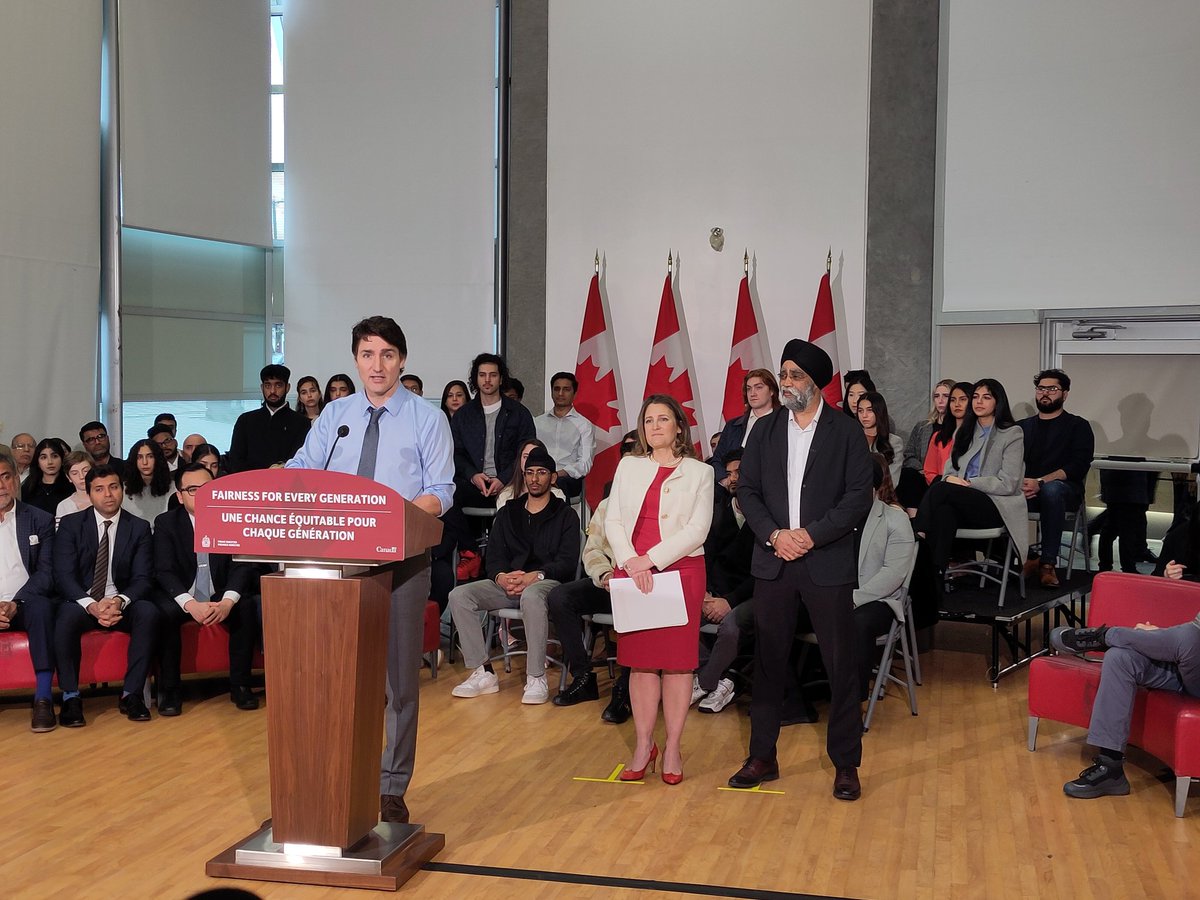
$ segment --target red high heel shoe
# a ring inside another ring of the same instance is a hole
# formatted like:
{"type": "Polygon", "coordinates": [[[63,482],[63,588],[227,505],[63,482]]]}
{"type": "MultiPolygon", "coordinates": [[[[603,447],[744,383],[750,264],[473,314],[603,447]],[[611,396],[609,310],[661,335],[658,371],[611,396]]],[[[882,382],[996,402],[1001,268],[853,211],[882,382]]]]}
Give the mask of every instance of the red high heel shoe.
{"type": "Polygon", "coordinates": [[[639,770],[634,770],[626,767],[620,774],[619,779],[627,782],[642,781],[647,769],[652,773],[655,771],[655,766],[659,751],[656,742],[652,747],[646,766],[639,770]]]}
{"type": "Polygon", "coordinates": [[[662,781],[668,785],[677,785],[681,783],[684,777],[682,772],[678,773],[669,773],[664,770],[661,774],[662,781]]]}

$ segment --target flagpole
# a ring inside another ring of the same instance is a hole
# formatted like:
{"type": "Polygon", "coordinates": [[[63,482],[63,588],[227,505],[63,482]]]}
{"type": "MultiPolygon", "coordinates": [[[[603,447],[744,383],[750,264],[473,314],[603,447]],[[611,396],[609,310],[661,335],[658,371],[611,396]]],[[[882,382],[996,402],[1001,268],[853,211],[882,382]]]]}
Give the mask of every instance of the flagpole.
{"type": "Polygon", "coordinates": [[[832,263],[832,252],[830,247],[828,252],[826,264],[826,268],[827,274],[831,273],[832,263]]]}
{"type": "Polygon", "coordinates": [[[749,263],[748,248],[744,249],[744,276],[748,276],[749,267],[749,263]]]}
{"type": "Polygon", "coordinates": [[[595,268],[595,274],[599,275],[600,265],[600,260],[597,247],[595,254],[594,264],[595,268]]]}
{"type": "Polygon", "coordinates": [[[668,274],[671,274],[672,270],[672,250],[669,249],[668,258],[668,274]]]}

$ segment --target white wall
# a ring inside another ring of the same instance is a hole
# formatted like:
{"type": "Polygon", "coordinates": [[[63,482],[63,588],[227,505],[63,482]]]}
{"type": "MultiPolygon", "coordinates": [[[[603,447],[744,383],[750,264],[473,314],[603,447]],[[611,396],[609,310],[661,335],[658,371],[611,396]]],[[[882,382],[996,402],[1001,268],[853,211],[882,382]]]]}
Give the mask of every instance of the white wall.
{"type": "Polygon", "coordinates": [[[547,372],[574,367],[593,254],[598,247],[607,262],[607,290],[615,325],[627,410],[640,404],[669,247],[679,256],[677,281],[698,370],[703,422],[711,432],[719,417],[744,247],[757,259],[757,285],[773,355],[793,336],[806,337],[827,250],[844,259],[843,280],[852,362],[861,362],[871,4],[868,0],[816,0],[812,2],[681,0],[591,2],[556,0],[549,5],[548,129],[547,372]],[[709,228],[724,227],[727,245],[719,255],[709,247],[709,228]]]}
{"type": "Polygon", "coordinates": [[[1195,153],[1200,143],[1200,4],[1193,0],[1004,0],[942,0],[944,137],[940,153],[944,177],[943,307],[948,311],[1200,304],[1200,172],[1195,153]]]}
{"type": "Polygon", "coordinates": [[[409,346],[408,369],[422,377],[430,394],[451,378],[464,378],[472,354],[493,347],[494,122],[495,8],[492,0],[460,0],[451,5],[432,0],[362,0],[349,7],[315,0],[288,0],[285,21],[287,247],[285,257],[287,361],[295,377],[312,373],[323,381],[334,372],[353,372],[349,329],[359,319],[372,313],[393,316],[405,331],[409,346]]]}

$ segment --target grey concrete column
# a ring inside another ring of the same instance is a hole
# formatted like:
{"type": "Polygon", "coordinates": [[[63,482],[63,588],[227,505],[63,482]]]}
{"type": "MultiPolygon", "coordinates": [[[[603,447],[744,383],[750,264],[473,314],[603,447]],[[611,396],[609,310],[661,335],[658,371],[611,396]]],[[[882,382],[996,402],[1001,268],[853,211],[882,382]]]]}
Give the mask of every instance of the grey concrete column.
{"type": "Polygon", "coordinates": [[[510,99],[507,321],[505,355],[515,376],[521,379],[526,388],[525,403],[536,415],[545,409],[544,363],[546,350],[545,314],[546,310],[546,212],[548,0],[511,0],[510,33],[510,99]]]}
{"type": "Polygon", "coordinates": [[[932,325],[939,19],[938,0],[874,0],[871,51],[865,291],[865,364],[887,401],[897,429],[906,432],[927,413],[930,386],[940,375],[931,371],[930,353],[932,325]]]}

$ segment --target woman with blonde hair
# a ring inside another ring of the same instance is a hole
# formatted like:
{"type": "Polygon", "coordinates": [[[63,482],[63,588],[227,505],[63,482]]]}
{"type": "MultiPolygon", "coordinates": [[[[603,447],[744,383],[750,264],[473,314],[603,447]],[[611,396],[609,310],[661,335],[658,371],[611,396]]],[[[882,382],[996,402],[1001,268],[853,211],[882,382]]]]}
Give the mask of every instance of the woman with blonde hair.
{"type": "Polygon", "coordinates": [[[624,781],[640,781],[648,767],[653,771],[659,752],[653,737],[661,699],[666,730],[661,779],[672,786],[682,781],[681,738],[691,699],[693,672],[698,664],[698,638],[706,578],[703,549],[713,514],[713,470],[696,457],[686,414],[676,398],[655,394],[644,401],[638,420],[638,442],[632,453],[621,460],[615,473],[605,517],[605,530],[617,565],[614,578],[629,577],[644,594],[652,590],[654,573],[679,572],[688,614],[686,624],[622,634],[618,643],[618,663],[631,668],[629,692],[636,730],[636,745],[631,763],[619,776],[624,781]]]}

